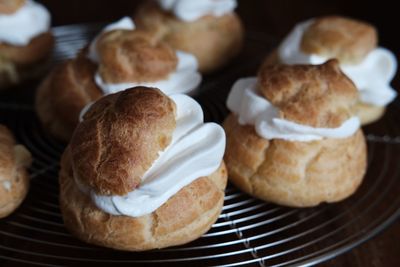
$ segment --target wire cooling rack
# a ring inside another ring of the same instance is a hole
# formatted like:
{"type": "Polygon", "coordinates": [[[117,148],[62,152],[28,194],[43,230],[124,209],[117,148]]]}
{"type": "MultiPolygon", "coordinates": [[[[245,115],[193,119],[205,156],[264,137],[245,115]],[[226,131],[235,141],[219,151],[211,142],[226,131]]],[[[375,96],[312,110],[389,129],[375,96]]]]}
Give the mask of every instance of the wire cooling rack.
{"type": "MultiPolygon", "coordinates": [[[[183,246],[138,253],[116,251],[86,244],[72,237],[64,227],[58,204],[58,184],[59,158],[65,146],[47,135],[41,128],[30,101],[14,101],[7,98],[0,99],[0,122],[10,126],[19,141],[27,146],[34,156],[33,166],[30,171],[32,178],[30,192],[21,207],[9,217],[0,221],[0,263],[5,266],[29,264],[47,266],[85,265],[92,264],[99,266],[111,264],[128,265],[137,264],[143,266],[163,263],[180,266],[217,266],[258,265],[262,266],[309,265],[315,264],[336,256],[367,240],[378,233],[400,216],[400,170],[397,165],[400,160],[400,118],[395,114],[400,114],[400,102],[395,102],[389,107],[385,116],[380,122],[366,128],[368,144],[368,170],[363,184],[355,194],[341,203],[321,205],[315,208],[295,209],[282,207],[260,201],[243,193],[230,184],[226,190],[225,204],[221,215],[210,231],[197,240],[183,246]]],[[[196,97],[202,106],[207,120],[221,122],[227,114],[224,103],[230,87],[237,78],[255,74],[258,65],[275,44],[272,39],[261,33],[248,33],[244,52],[231,66],[217,74],[206,77],[196,97]]],[[[74,25],[54,28],[54,33],[57,38],[55,62],[73,56],[99,28],[99,25],[74,25]]],[[[31,91],[35,88],[25,88],[31,91]]]]}

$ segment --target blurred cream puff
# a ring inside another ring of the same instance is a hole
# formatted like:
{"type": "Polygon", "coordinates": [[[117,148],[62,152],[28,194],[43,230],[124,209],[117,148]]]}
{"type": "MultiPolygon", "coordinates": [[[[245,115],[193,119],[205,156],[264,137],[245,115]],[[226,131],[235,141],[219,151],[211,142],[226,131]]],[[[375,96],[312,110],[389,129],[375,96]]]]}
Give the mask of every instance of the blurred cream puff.
{"type": "Polygon", "coordinates": [[[237,5],[237,0],[198,0],[194,1],[180,0],[158,0],[156,1],[147,1],[138,10],[134,16],[135,21],[137,22],[138,28],[143,29],[149,32],[153,35],[169,44],[174,48],[194,55],[198,59],[200,72],[207,73],[214,71],[229,63],[230,60],[239,53],[242,47],[244,31],[240,19],[234,11],[237,5]]]}
{"type": "Polygon", "coordinates": [[[43,73],[48,65],[49,58],[54,44],[54,39],[50,31],[50,14],[44,6],[31,0],[2,0],[0,3],[0,89],[4,89],[20,83],[25,80],[37,77],[43,73]]]}
{"type": "Polygon", "coordinates": [[[25,198],[29,188],[29,176],[27,169],[30,165],[32,161],[31,153],[22,145],[17,144],[12,133],[4,126],[0,124],[0,218],[6,217],[19,207],[25,198]]]}

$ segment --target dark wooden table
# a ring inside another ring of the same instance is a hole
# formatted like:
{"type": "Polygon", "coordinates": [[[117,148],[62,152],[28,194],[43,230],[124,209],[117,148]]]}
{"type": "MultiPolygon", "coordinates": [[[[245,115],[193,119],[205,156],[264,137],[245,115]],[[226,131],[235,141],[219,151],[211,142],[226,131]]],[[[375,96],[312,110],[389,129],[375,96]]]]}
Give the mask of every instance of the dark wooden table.
{"type": "MultiPolygon", "coordinates": [[[[278,40],[284,36],[297,21],[316,16],[328,14],[337,14],[344,15],[365,20],[377,26],[379,32],[380,44],[392,50],[399,58],[400,40],[397,35],[398,30],[397,25],[396,9],[393,4],[385,3],[385,1],[377,1],[366,3],[368,1],[322,1],[312,0],[306,1],[270,0],[239,0],[238,12],[242,18],[247,30],[264,32],[273,36],[278,40]]],[[[53,25],[60,25],[87,22],[112,21],[124,15],[131,14],[140,1],[128,0],[130,1],[118,0],[109,1],[87,0],[83,1],[77,0],[60,1],[48,0],[41,0],[53,12],[53,25]]],[[[377,236],[345,254],[339,256],[322,264],[326,266],[400,266],[400,221],[398,220],[377,236]]],[[[398,77],[395,84],[400,85],[398,77]]]]}

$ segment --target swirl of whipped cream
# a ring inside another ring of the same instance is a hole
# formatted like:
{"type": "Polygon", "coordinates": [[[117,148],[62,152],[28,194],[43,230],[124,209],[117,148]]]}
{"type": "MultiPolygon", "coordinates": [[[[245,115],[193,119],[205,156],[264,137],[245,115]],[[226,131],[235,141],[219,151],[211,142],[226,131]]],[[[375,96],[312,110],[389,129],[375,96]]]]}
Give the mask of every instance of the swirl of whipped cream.
{"type": "MultiPolygon", "coordinates": [[[[194,55],[181,51],[176,51],[178,62],[176,70],[163,80],[152,82],[147,82],[135,83],[131,82],[127,83],[106,83],[98,72],[95,75],[95,81],[105,95],[118,92],[132,87],[141,86],[154,87],[158,88],[168,95],[180,93],[188,93],[196,88],[201,82],[202,78],[201,74],[197,71],[198,67],[198,61],[194,55]]],[[[110,25],[103,29],[102,33],[117,29],[135,30],[135,26],[132,20],[128,17],[125,17],[117,22],[110,25]]],[[[93,62],[98,63],[99,59],[96,47],[97,36],[91,44],[89,48],[88,56],[93,62]]]]}
{"type": "Polygon", "coordinates": [[[256,89],[257,77],[250,77],[238,80],[233,86],[227,100],[227,106],[234,114],[238,115],[239,124],[244,125],[255,125],[255,129],[258,135],[268,140],[275,139],[281,139],[291,141],[296,141],[307,142],[316,140],[320,140],[324,138],[344,138],[352,135],[360,128],[360,122],[357,117],[353,117],[347,120],[340,126],[336,128],[318,128],[300,124],[280,118],[278,109],[271,104],[268,100],[258,94],[256,89]]]}
{"type": "Polygon", "coordinates": [[[197,20],[204,16],[208,15],[212,15],[218,17],[230,13],[236,8],[237,4],[237,0],[173,0],[157,0],[160,6],[163,10],[172,12],[176,17],[183,21],[189,22],[197,20]]]}
{"type": "Polygon", "coordinates": [[[31,0],[27,0],[25,4],[18,10],[14,13],[10,14],[0,14],[0,43],[2,42],[17,46],[27,46],[32,39],[40,34],[48,31],[50,27],[50,15],[47,9],[42,5],[31,0]]]}
{"type": "MultiPolygon", "coordinates": [[[[355,84],[359,91],[361,101],[365,103],[377,106],[385,106],[391,102],[397,96],[397,92],[390,86],[390,82],[394,78],[397,68],[397,62],[396,58],[392,52],[382,47],[378,47],[370,52],[362,62],[355,65],[341,64],[341,69],[355,84]]],[[[330,58],[320,56],[313,54],[306,54],[301,51],[300,46],[302,37],[304,33],[313,22],[313,20],[308,20],[295,26],[291,33],[287,36],[278,48],[279,59],[286,64],[322,64],[330,58]]]]}
{"type": "Polygon", "coordinates": [[[141,185],[133,191],[123,196],[110,196],[98,195],[87,188],[84,188],[78,181],[77,184],[81,191],[90,195],[96,206],[105,212],[115,215],[124,215],[134,217],[145,215],[153,212],[184,187],[197,179],[211,174],[218,169],[221,163],[225,148],[225,133],[220,125],[213,123],[204,123],[202,110],[199,104],[193,99],[185,95],[177,94],[171,96],[177,107],[176,118],[176,128],[173,133],[172,141],[164,150],[159,152],[159,157],[146,172],[143,177],[141,185]]]}

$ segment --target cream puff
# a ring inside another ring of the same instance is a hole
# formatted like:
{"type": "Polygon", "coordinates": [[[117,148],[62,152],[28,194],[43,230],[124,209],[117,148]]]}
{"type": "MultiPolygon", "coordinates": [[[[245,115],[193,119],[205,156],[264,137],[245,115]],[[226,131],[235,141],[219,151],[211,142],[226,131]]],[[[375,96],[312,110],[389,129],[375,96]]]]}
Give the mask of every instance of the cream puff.
{"type": "Polygon", "coordinates": [[[396,97],[397,93],[390,85],[391,81],[396,74],[397,64],[396,58],[393,53],[386,49],[381,47],[377,47],[377,31],[372,25],[358,20],[335,16],[329,16],[313,19],[303,22],[295,26],[295,27],[282,42],[277,50],[272,53],[267,60],[266,64],[274,64],[278,63],[291,64],[320,64],[331,58],[335,58],[339,60],[342,71],[354,82],[360,93],[360,98],[358,104],[354,106],[355,112],[360,118],[363,124],[371,123],[379,119],[384,114],[385,108],[396,97]]]}
{"type": "Polygon", "coordinates": [[[128,88],[141,85],[160,88],[165,94],[184,93],[190,93],[199,86],[202,78],[197,69],[197,61],[195,57],[182,51],[175,51],[165,43],[156,40],[146,33],[140,30],[135,30],[135,26],[132,20],[126,17],[113,24],[108,25],[92,42],[89,46],[78,54],[76,58],[67,61],[54,69],[42,83],[38,89],[36,97],[36,110],[45,129],[54,136],[64,141],[68,141],[78,122],[80,111],[88,104],[107,94],[115,93],[128,88]]]}
{"type": "Polygon", "coordinates": [[[0,89],[4,89],[22,82],[28,79],[34,78],[43,73],[46,68],[52,49],[54,41],[50,29],[50,14],[44,6],[31,0],[11,0],[0,2],[0,89]]]}
{"type": "Polygon", "coordinates": [[[209,73],[225,65],[235,56],[240,52],[242,46],[244,32],[243,27],[239,18],[233,11],[237,5],[236,0],[198,0],[194,1],[176,0],[158,0],[156,1],[147,1],[144,5],[139,8],[134,17],[138,27],[152,33],[157,38],[166,42],[176,49],[195,55],[199,63],[199,70],[203,73],[209,73]]]}
{"type": "Polygon", "coordinates": [[[235,83],[228,97],[227,106],[232,112],[223,123],[227,138],[227,146],[224,158],[229,174],[230,181],[247,193],[263,200],[292,207],[308,207],[317,205],[323,202],[334,202],[339,201],[353,194],[362,181],[366,170],[366,143],[358,118],[351,113],[358,98],[358,93],[353,83],[342,73],[337,60],[331,60],[321,65],[265,65],[259,70],[258,77],[242,79],[235,83]]]}
{"type": "Polygon", "coordinates": [[[29,176],[27,170],[31,163],[31,155],[27,149],[22,145],[16,144],[15,140],[11,132],[4,126],[0,124],[0,218],[4,218],[13,212],[23,201],[29,189],[29,176]]]}
{"type": "Polygon", "coordinates": [[[89,243],[121,250],[139,251],[184,244],[197,238],[210,229],[211,225],[216,221],[222,209],[227,178],[227,173],[222,159],[225,147],[225,135],[222,127],[214,123],[204,123],[202,110],[199,104],[187,95],[175,94],[169,97],[156,88],[138,87],[105,96],[93,104],[85,113],[62,157],[60,176],[60,205],[65,225],[76,237],[89,243]]]}

